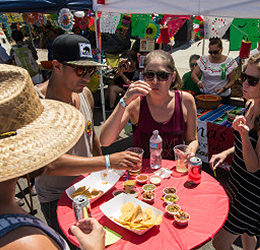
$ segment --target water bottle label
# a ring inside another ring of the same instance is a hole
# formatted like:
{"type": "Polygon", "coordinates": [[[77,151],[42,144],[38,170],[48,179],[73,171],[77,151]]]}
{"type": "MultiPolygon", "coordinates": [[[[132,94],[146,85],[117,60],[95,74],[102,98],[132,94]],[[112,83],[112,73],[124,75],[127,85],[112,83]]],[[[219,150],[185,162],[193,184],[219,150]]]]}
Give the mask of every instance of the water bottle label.
{"type": "Polygon", "coordinates": [[[158,143],[154,143],[150,142],[150,148],[157,149],[158,149],[158,143]]]}

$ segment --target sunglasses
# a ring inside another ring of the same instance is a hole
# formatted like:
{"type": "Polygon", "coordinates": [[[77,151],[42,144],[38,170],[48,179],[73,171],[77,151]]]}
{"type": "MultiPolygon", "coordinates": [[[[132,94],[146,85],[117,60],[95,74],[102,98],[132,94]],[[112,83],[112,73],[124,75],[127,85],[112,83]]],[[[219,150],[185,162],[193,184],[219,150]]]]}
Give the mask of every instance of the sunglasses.
{"type": "Polygon", "coordinates": [[[214,55],[218,54],[220,50],[216,50],[212,51],[210,50],[207,52],[211,55],[214,54],[214,55]]]}
{"type": "Polygon", "coordinates": [[[154,79],[155,75],[156,75],[157,80],[160,81],[166,81],[170,78],[169,77],[172,73],[173,72],[160,71],[156,72],[152,71],[147,71],[143,73],[143,76],[145,80],[150,80],[150,81],[154,79]]]}
{"type": "Polygon", "coordinates": [[[245,72],[241,72],[241,79],[243,83],[247,80],[247,83],[251,86],[256,86],[258,84],[259,80],[260,79],[246,74],[245,72]]]}
{"type": "Polygon", "coordinates": [[[77,66],[65,63],[63,63],[63,64],[68,66],[74,68],[77,76],[82,77],[84,77],[87,73],[90,76],[94,75],[97,72],[98,68],[94,66],[82,67],[77,66]]]}
{"type": "Polygon", "coordinates": [[[190,63],[190,67],[198,66],[197,65],[197,63],[190,63]]]}

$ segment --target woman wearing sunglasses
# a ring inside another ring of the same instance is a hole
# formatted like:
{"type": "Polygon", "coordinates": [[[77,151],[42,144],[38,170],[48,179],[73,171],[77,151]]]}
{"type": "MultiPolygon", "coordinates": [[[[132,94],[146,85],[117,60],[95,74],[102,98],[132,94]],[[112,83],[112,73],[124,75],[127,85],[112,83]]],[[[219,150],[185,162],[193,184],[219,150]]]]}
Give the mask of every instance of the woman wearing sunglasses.
{"type": "Polygon", "coordinates": [[[128,121],[130,119],[134,126],[133,141],[134,146],[142,147],[145,150],[144,157],[149,159],[149,140],[153,130],[157,129],[163,140],[163,148],[162,157],[165,159],[174,159],[173,147],[178,144],[183,144],[184,140],[192,148],[192,152],[195,153],[198,145],[196,127],[196,108],[193,96],[186,92],[181,92],[177,90],[171,90],[172,83],[176,89],[176,79],[178,74],[176,70],[172,56],[167,52],[160,50],[156,50],[149,53],[144,60],[144,74],[143,72],[144,81],[140,80],[132,83],[119,103],[116,107],[111,115],[102,127],[100,141],[102,145],[107,146],[114,142],[117,138],[120,132],[128,121]]]}
{"type": "Polygon", "coordinates": [[[254,250],[257,242],[256,236],[260,236],[260,147],[260,141],[258,137],[260,133],[260,84],[259,80],[260,74],[260,53],[250,58],[246,67],[245,71],[242,75],[243,85],[243,92],[244,98],[248,100],[244,116],[238,116],[233,123],[235,142],[234,147],[220,153],[211,157],[210,164],[213,170],[214,170],[225,160],[227,156],[234,153],[227,190],[230,200],[230,208],[227,220],[221,230],[214,236],[213,244],[216,249],[230,249],[234,241],[241,235],[243,245],[243,249],[254,250]]]}
{"type": "Polygon", "coordinates": [[[229,104],[231,91],[231,87],[235,82],[235,69],[237,68],[237,64],[235,60],[222,54],[223,49],[222,40],[216,37],[214,37],[209,39],[209,55],[201,56],[197,62],[198,64],[193,71],[191,76],[194,82],[201,88],[201,92],[207,94],[216,94],[222,96],[222,103],[229,104]],[[198,77],[202,75],[201,79],[200,81],[198,77]]]}

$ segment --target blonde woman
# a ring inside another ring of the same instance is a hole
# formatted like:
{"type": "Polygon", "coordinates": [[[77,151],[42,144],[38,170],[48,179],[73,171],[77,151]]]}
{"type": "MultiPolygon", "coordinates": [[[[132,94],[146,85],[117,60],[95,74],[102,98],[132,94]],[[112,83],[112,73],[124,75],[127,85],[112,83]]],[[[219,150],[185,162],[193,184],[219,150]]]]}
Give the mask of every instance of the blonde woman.
{"type": "Polygon", "coordinates": [[[215,169],[223,162],[228,155],[234,153],[233,161],[228,184],[227,192],[230,198],[230,208],[227,220],[221,230],[215,235],[213,242],[215,249],[220,250],[232,249],[231,244],[241,235],[243,245],[243,249],[250,250],[255,250],[257,241],[256,236],[260,236],[260,147],[260,140],[258,140],[260,128],[260,84],[259,80],[260,76],[260,53],[250,58],[245,70],[241,76],[243,83],[243,95],[248,101],[246,111],[244,116],[239,116],[234,120],[233,124],[235,140],[235,146],[216,155],[213,155],[210,161],[211,168],[215,169]]]}

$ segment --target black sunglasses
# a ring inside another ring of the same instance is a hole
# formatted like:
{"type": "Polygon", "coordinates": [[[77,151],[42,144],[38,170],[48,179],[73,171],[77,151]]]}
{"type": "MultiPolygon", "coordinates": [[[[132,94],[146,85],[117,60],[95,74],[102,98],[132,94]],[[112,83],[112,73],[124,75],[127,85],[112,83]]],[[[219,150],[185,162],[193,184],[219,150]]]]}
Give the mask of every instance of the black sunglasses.
{"type": "Polygon", "coordinates": [[[197,63],[190,63],[190,67],[198,66],[197,65],[197,63]]]}
{"type": "Polygon", "coordinates": [[[78,66],[67,63],[63,63],[63,64],[71,67],[75,69],[76,75],[80,77],[84,77],[86,74],[90,74],[88,75],[91,76],[97,72],[98,68],[95,66],[80,67],[78,66]]]}
{"type": "Polygon", "coordinates": [[[251,86],[256,86],[258,84],[259,80],[260,79],[246,74],[245,72],[241,72],[241,79],[243,83],[247,80],[247,83],[251,86]]]}
{"type": "Polygon", "coordinates": [[[212,51],[210,50],[207,52],[211,55],[214,54],[214,55],[218,54],[220,50],[216,50],[212,51]]]}
{"type": "Polygon", "coordinates": [[[156,72],[152,71],[145,71],[143,74],[144,79],[147,80],[153,80],[156,74],[156,76],[158,81],[166,81],[170,78],[169,77],[172,73],[173,72],[160,71],[156,72]]]}

